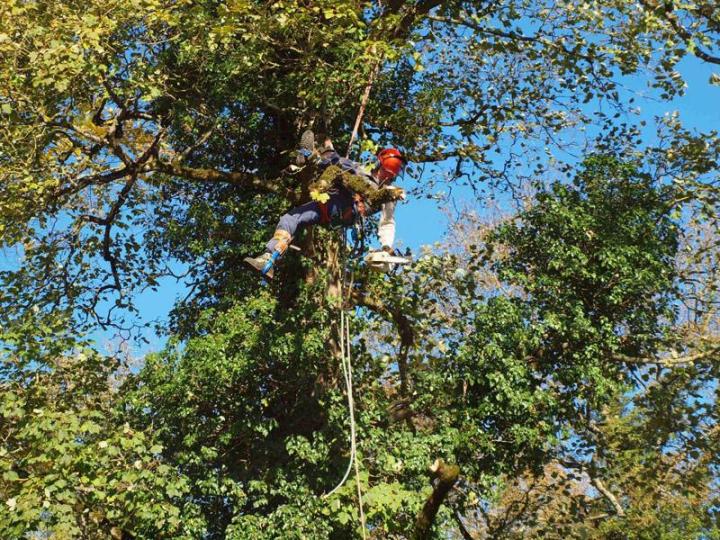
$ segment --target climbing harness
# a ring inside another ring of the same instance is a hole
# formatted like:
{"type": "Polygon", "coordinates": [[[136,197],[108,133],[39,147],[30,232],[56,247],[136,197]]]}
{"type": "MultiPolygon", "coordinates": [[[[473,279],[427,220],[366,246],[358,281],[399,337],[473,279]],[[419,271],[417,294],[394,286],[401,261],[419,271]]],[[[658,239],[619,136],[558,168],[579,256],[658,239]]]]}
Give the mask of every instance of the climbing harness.
{"type": "Polygon", "coordinates": [[[338,211],[331,213],[327,202],[318,202],[320,217],[320,224],[330,226],[330,228],[335,228],[340,229],[345,227],[354,220],[354,207],[349,207],[340,213],[338,211]]]}

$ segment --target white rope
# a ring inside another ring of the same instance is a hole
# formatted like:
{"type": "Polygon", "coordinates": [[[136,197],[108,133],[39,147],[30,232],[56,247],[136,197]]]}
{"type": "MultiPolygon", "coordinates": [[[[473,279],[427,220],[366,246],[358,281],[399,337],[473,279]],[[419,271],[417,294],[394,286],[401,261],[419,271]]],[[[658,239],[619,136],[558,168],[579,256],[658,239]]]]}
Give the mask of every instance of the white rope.
{"type": "Polygon", "coordinates": [[[346,323],[346,344],[348,376],[348,393],[351,399],[350,413],[351,423],[352,453],[355,471],[357,494],[358,494],[359,508],[363,539],[366,539],[366,524],[363,506],[362,493],[356,447],[356,431],[354,413],[353,387],[351,361],[351,344],[349,326],[349,319],[346,323]]]}
{"type": "MultiPolygon", "coordinates": [[[[366,538],[366,524],[362,499],[362,494],[357,456],[356,425],[354,413],[353,383],[352,376],[350,326],[343,307],[344,299],[344,264],[343,269],[343,275],[340,280],[340,331],[341,365],[345,382],[350,420],[350,443],[351,453],[346,471],[341,481],[329,492],[322,498],[328,498],[343,486],[349,476],[350,472],[354,466],[355,473],[363,540],[366,538]]],[[[343,249],[345,252],[347,239],[343,231],[343,249]]]]}
{"type": "Polygon", "coordinates": [[[355,460],[355,434],[353,404],[351,389],[351,380],[348,374],[348,369],[346,365],[345,338],[345,314],[341,305],[340,312],[340,321],[341,325],[340,332],[341,362],[342,369],[347,391],[348,406],[350,413],[351,426],[350,437],[351,454],[345,474],[339,483],[329,492],[322,497],[327,499],[343,486],[349,475],[353,467],[355,460]]]}

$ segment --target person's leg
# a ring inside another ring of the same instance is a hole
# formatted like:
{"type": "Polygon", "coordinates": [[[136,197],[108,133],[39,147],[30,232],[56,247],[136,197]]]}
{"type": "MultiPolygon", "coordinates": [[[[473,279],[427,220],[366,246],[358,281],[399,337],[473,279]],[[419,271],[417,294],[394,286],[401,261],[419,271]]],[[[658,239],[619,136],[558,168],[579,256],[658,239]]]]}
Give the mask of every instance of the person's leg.
{"type": "Polygon", "coordinates": [[[292,238],[300,227],[312,225],[319,223],[328,223],[335,220],[342,221],[347,218],[348,211],[352,214],[352,199],[345,193],[331,195],[324,208],[317,201],[312,201],[291,210],[280,218],[273,238],[267,243],[265,252],[257,257],[246,257],[244,261],[257,270],[262,271],[267,268],[265,275],[269,278],[273,277],[273,263],[287,248],[292,238]]]}
{"type": "Polygon", "coordinates": [[[330,195],[326,205],[326,213],[324,217],[319,202],[311,201],[289,211],[281,217],[276,228],[276,233],[266,246],[267,252],[273,252],[279,242],[286,238],[293,238],[298,228],[317,224],[323,222],[332,222],[346,221],[342,219],[347,215],[347,211],[352,208],[353,203],[351,194],[342,189],[339,193],[330,195]]]}
{"type": "Polygon", "coordinates": [[[267,243],[265,252],[255,257],[246,257],[244,261],[257,270],[264,273],[266,277],[272,279],[274,273],[273,268],[275,260],[285,252],[297,230],[301,226],[314,224],[319,222],[321,218],[320,207],[318,203],[313,201],[291,210],[280,218],[273,238],[267,243]]]}
{"type": "Polygon", "coordinates": [[[295,208],[294,208],[280,218],[273,238],[266,244],[266,252],[273,252],[276,248],[279,242],[285,241],[289,244],[289,241],[295,234],[299,227],[316,224],[321,221],[321,213],[319,203],[312,201],[295,208]]]}

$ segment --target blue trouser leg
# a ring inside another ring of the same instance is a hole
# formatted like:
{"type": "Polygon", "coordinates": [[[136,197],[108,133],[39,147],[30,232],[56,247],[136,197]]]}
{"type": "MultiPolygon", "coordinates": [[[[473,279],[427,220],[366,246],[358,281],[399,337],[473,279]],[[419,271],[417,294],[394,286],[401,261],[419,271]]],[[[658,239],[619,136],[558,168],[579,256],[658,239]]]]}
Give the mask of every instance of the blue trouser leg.
{"type": "MultiPolygon", "coordinates": [[[[321,214],[319,202],[311,201],[298,207],[292,209],[281,217],[276,228],[287,232],[294,237],[296,232],[299,227],[317,224],[321,221],[321,214]]],[[[343,212],[352,206],[352,196],[346,193],[342,192],[340,193],[331,195],[327,202],[328,208],[328,212],[330,216],[342,216],[343,212]]],[[[266,244],[266,250],[272,253],[278,241],[273,238],[266,244]]]]}
{"type": "MultiPolygon", "coordinates": [[[[281,217],[275,230],[282,230],[287,232],[294,237],[297,230],[300,226],[307,225],[312,225],[320,222],[321,216],[319,203],[312,201],[292,209],[281,217]]],[[[266,251],[273,252],[277,241],[274,237],[266,244],[266,251]]]]}

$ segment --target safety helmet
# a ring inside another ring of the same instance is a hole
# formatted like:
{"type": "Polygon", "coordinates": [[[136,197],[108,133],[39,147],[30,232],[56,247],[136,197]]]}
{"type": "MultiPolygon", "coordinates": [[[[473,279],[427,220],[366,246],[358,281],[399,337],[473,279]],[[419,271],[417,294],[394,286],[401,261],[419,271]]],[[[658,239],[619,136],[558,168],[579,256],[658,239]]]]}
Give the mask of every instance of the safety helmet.
{"type": "Polygon", "coordinates": [[[393,178],[399,174],[407,160],[401,153],[400,151],[395,148],[385,148],[376,155],[379,162],[379,167],[388,174],[392,175],[393,178]]]}

